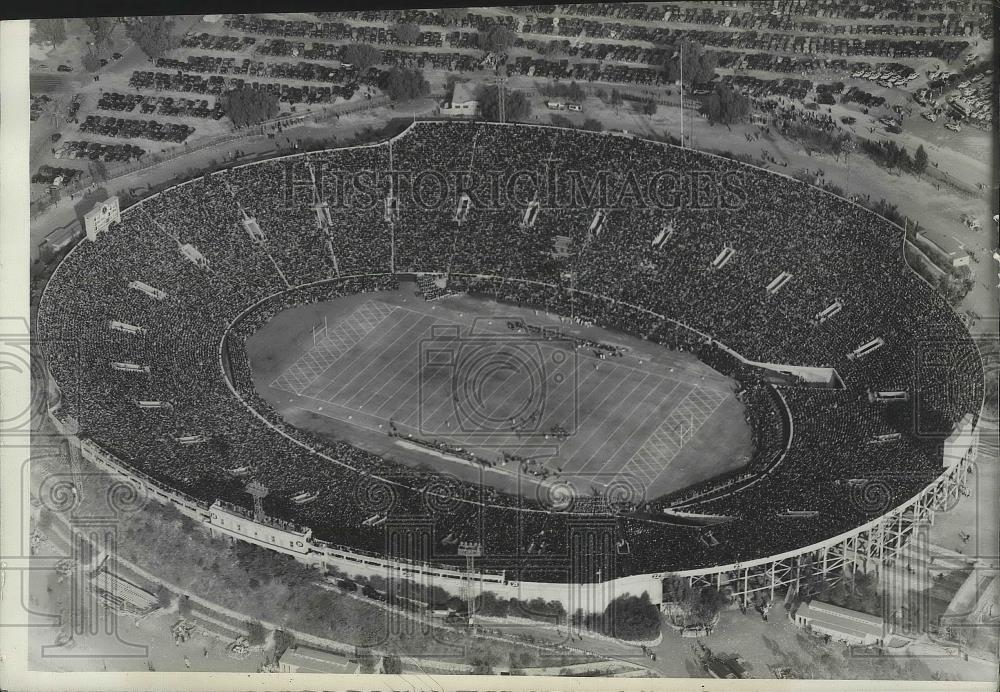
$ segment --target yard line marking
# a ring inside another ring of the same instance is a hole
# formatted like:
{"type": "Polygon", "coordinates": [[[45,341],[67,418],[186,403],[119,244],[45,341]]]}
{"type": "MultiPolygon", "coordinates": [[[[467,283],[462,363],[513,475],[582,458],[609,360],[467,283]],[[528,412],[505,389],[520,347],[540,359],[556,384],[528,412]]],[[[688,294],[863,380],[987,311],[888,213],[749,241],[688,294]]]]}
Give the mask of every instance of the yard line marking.
{"type": "MultiPolygon", "coordinates": [[[[402,349],[396,352],[381,370],[371,377],[370,381],[378,380],[386,368],[392,368],[391,376],[382,382],[379,390],[365,401],[361,403],[360,408],[367,406],[369,401],[386,387],[396,380],[396,375],[403,369],[403,365],[408,365],[415,359],[419,359],[421,350],[417,349],[402,349]],[[405,361],[401,365],[400,360],[405,361]]],[[[380,342],[383,346],[371,360],[375,362],[382,359],[385,354],[392,351],[392,347],[404,336],[408,334],[414,328],[421,328],[423,320],[417,320],[396,339],[386,345],[381,339],[380,342]]]]}
{"type": "MultiPolygon", "coordinates": [[[[593,408],[586,411],[582,418],[583,411],[577,410],[575,414],[577,416],[576,429],[567,441],[560,447],[560,453],[569,458],[574,457],[583,444],[581,433],[590,419],[599,412],[600,404],[595,404],[593,408]]],[[[579,397],[576,401],[589,402],[591,396],[602,389],[609,379],[615,378],[616,374],[614,369],[610,368],[603,371],[596,370],[586,373],[585,383],[593,377],[597,380],[593,388],[584,396],[579,397]]],[[[625,381],[620,378],[619,382],[625,381]]]]}
{"type": "MultiPolygon", "coordinates": [[[[328,395],[327,391],[334,382],[332,381],[320,391],[326,396],[329,396],[330,400],[343,400],[341,394],[374,365],[378,362],[377,358],[369,358],[366,364],[356,372],[332,394],[328,395]]],[[[383,353],[394,345],[415,328],[419,328],[419,324],[415,323],[408,326],[385,347],[380,349],[378,353],[383,353]]],[[[385,363],[379,370],[380,372],[390,365],[385,363]]],[[[407,323],[400,321],[395,326],[405,325],[407,323]]],[[[356,390],[351,396],[355,396],[356,390]]]]}
{"type": "MultiPolygon", "coordinates": [[[[606,440],[610,440],[623,426],[630,422],[631,413],[653,393],[658,390],[658,383],[653,383],[640,401],[630,404],[632,400],[640,390],[645,390],[644,386],[649,378],[644,378],[633,385],[627,396],[620,398],[603,418],[603,423],[617,418],[621,420],[612,433],[605,433],[606,440]],[[618,410],[627,405],[630,406],[628,415],[618,415],[618,410]]],[[[590,454],[578,470],[583,472],[598,455],[599,451],[603,448],[605,442],[601,442],[590,454]]],[[[595,431],[588,436],[587,440],[595,434],[605,426],[595,426],[595,431]]]]}
{"type": "MultiPolygon", "coordinates": [[[[634,442],[635,434],[639,432],[651,418],[662,413],[663,402],[655,407],[646,415],[637,427],[633,435],[625,436],[623,440],[609,457],[607,462],[598,472],[599,475],[603,473],[607,467],[613,463],[621,468],[617,470],[623,475],[627,463],[618,462],[617,458],[618,454],[625,445],[631,442],[634,442]]],[[[662,394],[664,403],[675,389],[681,385],[679,383],[673,385],[669,391],[662,394]]],[[[658,388],[649,393],[658,393],[658,388]]],[[[608,439],[613,439],[614,433],[608,439]]]]}
{"type": "Polygon", "coordinates": [[[328,331],[320,342],[315,344],[273,381],[270,386],[279,389],[301,395],[322,373],[342,356],[361,339],[394,311],[393,307],[379,301],[369,300],[362,304],[340,322],[347,326],[344,331],[337,330],[331,335],[328,331]],[[362,331],[366,325],[368,330],[362,331]]]}
{"type": "Polygon", "coordinates": [[[344,372],[346,380],[338,376],[331,379],[322,391],[323,395],[331,400],[346,399],[345,405],[358,393],[358,387],[354,386],[355,380],[365,375],[372,366],[378,362],[383,354],[391,349],[394,344],[407,335],[416,325],[410,324],[405,315],[401,315],[398,320],[384,335],[368,345],[364,353],[355,353],[344,372]],[[391,337],[391,341],[385,341],[391,337]]]}
{"type": "Polygon", "coordinates": [[[730,395],[711,390],[703,390],[695,388],[684,397],[630,459],[623,465],[622,470],[635,469],[635,475],[641,475],[651,485],[666,470],[690,439],[694,437],[704,424],[730,395]]]}
{"type": "MultiPolygon", "coordinates": [[[[397,402],[397,406],[390,413],[389,418],[395,418],[400,410],[417,410],[409,408],[410,402],[421,395],[418,379],[421,375],[419,360],[421,355],[419,348],[417,353],[404,358],[393,358],[393,366],[399,365],[399,369],[407,373],[403,382],[396,390],[410,393],[403,402],[397,402]]],[[[394,400],[390,400],[378,408],[375,412],[381,412],[383,408],[394,400]]],[[[419,318],[426,317],[412,311],[408,311],[419,318]]],[[[390,382],[394,382],[399,379],[394,376],[390,382]]]]}
{"type": "MultiPolygon", "coordinates": [[[[593,413],[584,420],[581,427],[585,427],[586,420],[589,420],[591,416],[599,414],[602,410],[604,406],[604,402],[617,392],[618,389],[628,381],[620,378],[595,407],[593,413]]],[[[597,423],[593,428],[591,432],[581,439],[579,446],[583,447],[590,439],[594,435],[599,433],[603,434],[603,426],[597,423]]],[[[583,471],[582,466],[579,470],[583,471]]]]}

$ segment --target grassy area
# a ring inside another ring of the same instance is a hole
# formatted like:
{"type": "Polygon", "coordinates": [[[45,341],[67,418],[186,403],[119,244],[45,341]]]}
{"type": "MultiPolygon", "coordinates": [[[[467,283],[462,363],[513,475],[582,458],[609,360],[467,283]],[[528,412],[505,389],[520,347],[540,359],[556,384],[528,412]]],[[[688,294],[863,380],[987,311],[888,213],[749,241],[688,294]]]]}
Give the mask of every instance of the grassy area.
{"type": "MultiPolygon", "coordinates": [[[[247,620],[257,619],[350,645],[375,647],[408,655],[464,662],[484,672],[497,666],[505,668],[513,661],[522,666],[568,665],[594,659],[558,650],[548,652],[515,642],[472,637],[466,631],[412,620],[357,598],[317,585],[318,573],[289,557],[243,543],[232,543],[212,535],[172,507],[150,501],[138,511],[118,514],[118,555],[181,589],[246,616],[240,620],[212,613],[212,617],[232,623],[235,629],[243,629],[247,620]]],[[[73,463],[83,504],[75,511],[84,512],[87,504],[103,504],[109,484],[109,476],[94,473],[97,469],[83,460],[73,463]]],[[[38,460],[32,468],[35,489],[48,475],[71,473],[70,467],[61,459],[51,457],[38,460]]],[[[51,511],[42,507],[39,524],[42,529],[53,520],[51,511]]]]}

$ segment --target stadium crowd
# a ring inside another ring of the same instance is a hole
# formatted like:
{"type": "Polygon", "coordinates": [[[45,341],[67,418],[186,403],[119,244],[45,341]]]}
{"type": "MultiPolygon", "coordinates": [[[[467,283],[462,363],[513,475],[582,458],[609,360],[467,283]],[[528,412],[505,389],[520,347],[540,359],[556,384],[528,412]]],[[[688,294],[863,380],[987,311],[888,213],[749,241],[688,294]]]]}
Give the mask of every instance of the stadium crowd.
{"type": "Polygon", "coordinates": [[[462,539],[484,543],[482,566],[501,565],[513,579],[564,579],[569,511],[557,511],[543,498],[519,497],[393,462],[347,444],[293,427],[259,395],[244,343],[271,317],[294,305],[398,287],[394,271],[448,274],[448,289],[535,307],[696,353],[705,363],[737,380],[756,448],[738,482],[698,488],[684,496],[684,512],[714,516],[711,527],[665,513],[679,497],[611,499],[608,506],[628,549],[616,556],[620,575],[737,562],[801,547],[849,529],[907,500],[941,472],[940,442],[965,415],[977,413],[983,397],[981,361],[971,337],[942,297],[905,266],[899,229],[866,210],[798,181],[717,157],[633,138],[552,128],[452,123],[418,123],[391,143],[312,153],[237,167],[166,190],[122,212],[122,223],[72,251],[51,279],[38,309],[37,336],[62,395],[60,414],[76,420],[83,435],[146,473],[199,498],[247,505],[246,481],[259,480],[271,490],[264,504],[270,515],[311,527],[319,539],[370,552],[383,548],[380,522],[390,515],[431,514],[440,554],[454,553],[462,539]],[[762,367],[770,363],[836,369],[838,386],[820,386],[762,367]],[[444,185],[434,204],[407,182],[430,170],[444,185]],[[857,498],[857,482],[883,482],[883,496],[857,498]],[[909,401],[883,403],[871,393],[905,391],[909,401]],[[165,292],[161,300],[129,286],[136,280],[165,292]],[[861,358],[850,354],[876,338],[883,345],[861,358]],[[556,236],[569,237],[569,252],[555,252],[556,236]],[[532,199],[540,204],[530,224],[524,210],[532,199]],[[394,218],[385,201],[391,190],[399,204],[394,218]],[[114,321],[141,328],[136,334],[112,327],[114,321]],[[317,494],[313,502],[295,503],[302,493],[317,494]],[[488,184],[496,178],[533,185],[488,184]]]}

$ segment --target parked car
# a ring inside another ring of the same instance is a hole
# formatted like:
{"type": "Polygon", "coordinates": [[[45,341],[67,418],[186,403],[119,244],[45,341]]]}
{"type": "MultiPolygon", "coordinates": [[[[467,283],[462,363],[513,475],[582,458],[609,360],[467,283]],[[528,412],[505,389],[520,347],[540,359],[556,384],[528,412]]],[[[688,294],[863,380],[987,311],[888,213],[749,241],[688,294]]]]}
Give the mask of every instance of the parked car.
{"type": "Polygon", "coordinates": [[[61,64],[57,67],[57,71],[62,72],[70,72],[73,70],[72,69],[69,65],[61,64]]]}

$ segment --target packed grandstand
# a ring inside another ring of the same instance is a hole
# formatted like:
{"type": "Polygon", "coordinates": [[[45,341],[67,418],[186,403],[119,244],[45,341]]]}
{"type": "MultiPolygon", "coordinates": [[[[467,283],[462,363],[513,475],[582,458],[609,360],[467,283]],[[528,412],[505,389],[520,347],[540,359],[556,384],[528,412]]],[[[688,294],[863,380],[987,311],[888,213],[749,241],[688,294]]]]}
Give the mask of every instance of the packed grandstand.
{"type": "Polygon", "coordinates": [[[483,568],[494,564],[536,581],[565,579],[567,527],[575,511],[401,465],[341,442],[322,439],[286,424],[255,391],[244,342],[276,313],[295,305],[397,287],[402,273],[448,273],[449,289],[543,309],[693,352],[715,369],[739,381],[756,452],[742,473],[662,498],[642,498],[624,493],[608,498],[622,548],[616,558],[619,575],[682,570],[745,561],[806,546],[858,526],[913,497],[942,472],[942,441],[966,415],[978,416],[983,396],[983,366],[971,336],[941,296],[905,265],[902,229],[865,209],[803,183],[727,159],[630,137],[532,126],[420,122],[389,143],[311,153],[246,165],[191,180],[124,210],[121,223],[72,251],[52,276],[38,308],[37,335],[62,398],[56,415],[77,423],[80,435],[156,479],[202,500],[248,505],[245,483],[255,479],[268,486],[267,514],[311,528],[320,539],[361,551],[381,551],[385,536],[372,517],[432,515],[437,555],[456,555],[461,540],[483,543],[483,568]],[[433,171],[451,175],[457,168],[472,174],[529,172],[617,184],[669,179],[676,190],[692,189],[695,180],[727,180],[734,199],[706,204],[695,195],[673,197],[673,203],[564,199],[542,195],[533,223],[526,223],[524,195],[484,202],[473,194],[463,215],[459,188],[440,204],[420,204],[402,195],[391,175],[363,204],[323,191],[328,207],[319,208],[311,181],[343,180],[350,172],[433,171]],[[836,386],[797,381],[751,363],[771,363],[836,369],[836,386]],[[884,498],[859,502],[856,485],[881,478],[884,498]],[[562,256],[552,251],[555,236],[572,237],[572,251],[562,256]],[[114,321],[144,329],[135,333],[108,327],[114,321]],[[302,493],[319,493],[314,502],[295,504],[302,493]],[[156,296],[135,288],[135,281],[164,293],[156,296]]]}

